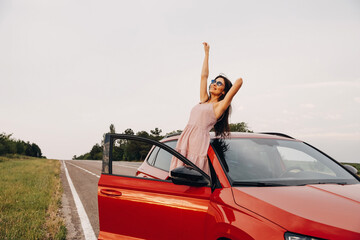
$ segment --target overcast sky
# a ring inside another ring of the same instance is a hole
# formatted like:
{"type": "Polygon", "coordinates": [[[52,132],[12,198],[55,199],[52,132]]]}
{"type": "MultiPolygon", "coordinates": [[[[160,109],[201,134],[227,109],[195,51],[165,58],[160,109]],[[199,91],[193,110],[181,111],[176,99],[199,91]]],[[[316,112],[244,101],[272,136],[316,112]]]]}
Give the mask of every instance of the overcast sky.
{"type": "Polygon", "coordinates": [[[65,159],[88,152],[95,143],[99,143],[112,122],[119,134],[129,127],[136,131],[160,128],[165,133],[185,127],[192,107],[199,102],[199,85],[203,54],[202,41],[210,43],[210,78],[224,72],[232,81],[241,76],[245,82],[233,101],[232,123],[245,121],[254,132],[275,131],[285,133],[313,144],[339,161],[360,162],[360,1],[341,0],[245,1],[174,1],[164,0],[154,1],[32,0],[0,1],[0,132],[13,133],[14,138],[37,143],[48,158],[65,159]]]}

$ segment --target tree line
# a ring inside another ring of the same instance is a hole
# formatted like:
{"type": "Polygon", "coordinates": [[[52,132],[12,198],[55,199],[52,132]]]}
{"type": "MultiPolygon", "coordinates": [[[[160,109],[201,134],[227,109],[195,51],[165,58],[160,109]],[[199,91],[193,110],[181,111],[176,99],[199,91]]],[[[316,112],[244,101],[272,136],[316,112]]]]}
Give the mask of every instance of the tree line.
{"type": "Polygon", "coordinates": [[[9,154],[16,154],[34,157],[43,158],[42,153],[40,148],[37,144],[23,141],[24,140],[18,140],[11,138],[12,134],[0,133],[0,156],[6,155],[9,154]]]}
{"type": "MultiPolygon", "coordinates": [[[[114,143],[112,155],[113,160],[118,161],[140,161],[144,160],[151,147],[150,145],[136,141],[122,140],[118,140],[114,143]]],[[[181,130],[176,130],[162,135],[162,129],[156,128],[149,133],[146,131],[140,131],[135,133],[131,128],[127,128],[122,134],[133,135],[151,139],[158,141],[166,136],[173,134],[178,134],[182,132],[181,130]]],[[[96,143],[89,152],[79,156],[74,155],[72,159],[87,160],[101,160],[103,153],[103,139],[101,144],[96,143]]],[[[229,124],[230,130],[232,132],[252,132],[248,127],[247,123],[243,122],[238,123],[233,123],[229,124]]],[[[115,133],[115,126],[111,123],[109,133],[115,133]]]]}

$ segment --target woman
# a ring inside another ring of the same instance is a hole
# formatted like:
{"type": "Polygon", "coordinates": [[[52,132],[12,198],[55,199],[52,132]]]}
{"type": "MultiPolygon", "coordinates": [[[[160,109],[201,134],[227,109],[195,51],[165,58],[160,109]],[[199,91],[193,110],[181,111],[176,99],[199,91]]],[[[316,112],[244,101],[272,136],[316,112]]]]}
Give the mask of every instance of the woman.
{"type": "MultiPolygon", "coordinates": [[[[217,76],[211,83],[209,87],[209,96],[207,92],[207,81],[209,73],[208,67],[209,51],[209,45],[205,42],[203,43],[205,54],[201,75],[200,92],[200,103],[193,108],[191,112],[189,122],[180,136],[176,148],[177,151],[186,157],[206,173],[210,173],[207,156],[207,153],[210,141],[209,131],[214,127],[216,136],[226,137],[229,133],[229,128],[228,119],[231,107],[231,101],[242,85],[242,78],[237,79],[233,85],[225,76],[221,75],[217,76]]],[[[174,157],[173,157],[171,162],[170,171],[180,166],[184,166],[183,162],[174,157]]]]}

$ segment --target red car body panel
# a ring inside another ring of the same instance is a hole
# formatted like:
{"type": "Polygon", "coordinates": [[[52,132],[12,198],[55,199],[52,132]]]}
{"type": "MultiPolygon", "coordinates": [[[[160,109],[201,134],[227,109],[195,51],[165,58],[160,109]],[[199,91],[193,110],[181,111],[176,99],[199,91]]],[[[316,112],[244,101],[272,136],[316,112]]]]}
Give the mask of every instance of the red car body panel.
{"type": "Polygon", "coordinates": [[[272,240],[283,239],[286,230],[274,224],[255,213],[245,208],[239,207],[235,202],[233,197],[231,188],[220,188],[222,189],[217,189],[213,192],[210,205],[208,212],[207,227],[206,235],[205,239],[217,239],[223,237],[236,240],[262,239],[263,236],[267,236],[267,239],[272,240]],[[255,230],[253,226],[258,226],[255,230]]]}
{"type": "Polygon", "coordinates": [[[231,188],[216,189],[212,194],[210,187],[191,187],[178,185],[168,182],[122,177],[115,178],[110,175],[103,174],[99,182],[98,195],[98,200],[103,206],[99,207],[100,229],[99,239],[216,239],[220,237],[227,237],[233,239],[253,239],[254,235],[260,238],[263,234],[272,235],[274,240],[283,237],[285,230],[275,225],[258,215],[244,208],[240,210],[234,201],[231,188]],[[260,227],[250,237],[251,227],[255,225],[260,227]],[[155,235],[160,231],[153,231],[154,227],[158,229],[161,225],[161,234],[155,235]],[[117,203],[120,199],[122,203],[120,207],[117,203]],[[236,225],[241,226],[242,231],[236,225]]]}
{"type": "MultiPolygon", "coordinates": [[[[102,174],[98,186],[98,193],[100,228],[99,239],[214,239],[223,238],[243,240],[258,239],[284,239],[285,232],[293,232],[325,239],[332,239],[351,240],[360,239],[360,184],[348,185],[318,185],[296,186],[266,187],[232,187],[213,149],[209,146],[208,155],[221,186],[212,191],[210,187],[193,187],[173,184],[171,181],[159,180],[168,178],[168,172],[150,166],[146,161],[139,167],[137,176],[141,178],[102,174]]],[[[261,138],[285,139],[281,137],[261,135],[261,138]]],[[[235,137],[257,137],[257,135],[243,134],[235,137]]],[[[164,140],[170,141],[178,138],[173,137],[164,140]]]]}
{"type": "Polygon", "coordinates": [[[106,233],[107,238],[111,233],[114,238],[122,238],[126,236],[142,239],[191,239],[191,237],[196,237],[193,239],[204,239],[205,229],[205,221],[207,213],[211,191],[210,187],[197,187],[197,188],[181,185],[175,185],[171,182],[134,178],[106,175],[103,174],[99,180],[98,189],[98,200],[100,205],[99,210],[100,226],[101,232],[99,236],[100,239],[104,237],[101,233],[106,233]],[[163,229],[160,235],[155,235],[161,231],[154,231],[154,227],[163,229]],[[116,192],[120,196],[115,196],[107,193],[116,192]],[[166,220],[171,218],[171,222],[166,220]]]}
{"type": "MultiPolygon", "coordinates": [[[[326,239],[336,239],[336,236],[342,236],[342,239],[360,239],[360,214],[354,215],[354,211],[360,213],[360,202],[344,197],[333,192],[329,193],[319,189],[329,186],[319,186],[310,185],[306,186],[276,187],[261,188],[249,187],[233,188],[234,198],[238,205],[248,209],[256,209],[257,213],[271,221],[275,222],[289,231],[294,232],[301,232],[302,234],[320,237],[326,239]],[[326,234],[319,236],[319,232],[326,234]]],[[[360,185],[353,185],[337,186],[345,190],[346,187],[348,191],[360,191],[360,185]]]]}

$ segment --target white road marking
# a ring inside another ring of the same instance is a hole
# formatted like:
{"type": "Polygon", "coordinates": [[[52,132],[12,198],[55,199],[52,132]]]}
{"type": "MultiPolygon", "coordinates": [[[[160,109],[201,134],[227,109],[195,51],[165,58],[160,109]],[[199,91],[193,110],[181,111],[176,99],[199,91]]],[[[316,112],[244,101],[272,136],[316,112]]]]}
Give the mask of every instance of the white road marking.
{"type": "Polygon", "coordinates": [[[63,162],[63,163],[67,179],[72,193],[77,210],[80,220],[81,224],[85,237],[86,240],[96,240],[97,238],[91,225],[88,217],[81,201],[77,193],[69,174],[66,165],[64,161],[63,162]]]}
{"type": "Polygon", "coordinates": [[[73,164],[69,162],[67,163],[70,164],[82,170],[95,176],[99,178],[100,178],[100,176],[83,168],[74,164],[73,164]]]}
{"type": "Polygon", "coordinates": [[[138,167],[135,167],[123,165],[118,164],[120,165],[114,165],[117,166],[123,167],[127,168],[138,169],[138,167]]]}
{"type": "MultiPolygon", "coordinates": [[[[142,163],[137,163],[121,162],[113,162],[113,166],[117,166],[129,168],[138,169],[138,168],[141,164],[142,163]]],[[[100,178],[100,176],[81,167],[75,164],[68,162],[67,163],[72,165],[80,169],[97,177],[100,178]]],[[[93,162],[93,160],[88,160],[91,161],[93,162]]],[[[83,159],[82,161],[84,161],[83,159]]]]}
{"type": "Polygon", "coordinates": [[[138,167],[142,164],[140,163],[121,162],[117,162],[113,161],[113,165],[118,166],[129,168],[138,169],[138,167]]]}

